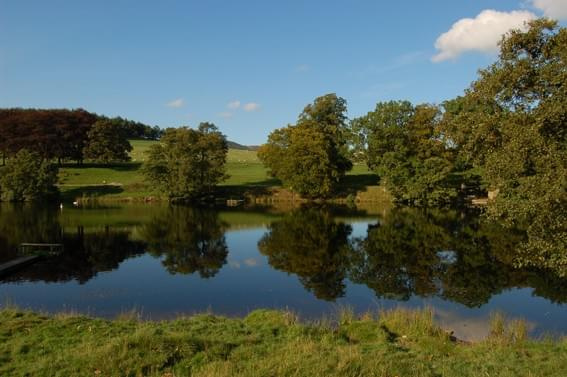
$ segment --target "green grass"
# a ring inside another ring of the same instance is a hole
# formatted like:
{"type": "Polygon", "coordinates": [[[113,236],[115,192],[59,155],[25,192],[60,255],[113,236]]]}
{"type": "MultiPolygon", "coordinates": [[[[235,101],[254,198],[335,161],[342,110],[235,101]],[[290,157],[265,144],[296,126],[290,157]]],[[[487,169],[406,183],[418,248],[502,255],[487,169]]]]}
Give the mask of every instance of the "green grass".
{"type": "Polygon", "coordinates": [[[567,368],[567,340],[531,340],[517,336],[516,325],[508,324],[485,340],[473,344],[456,341],[433,323],[433,314],[430,310],[408,311],[399,309],[374,315],[370,313],[358,318],[346,310],[334,321],[321,321],[309,324],[300,323],[294,313],[259,309],[242,319],[222,317],[206,314],[160,322],[140,321],[136,312],[128,312],[111,321],[68,314],[48,316],[6,307],[0,314],[0,375],[7,376],[295,376],[563,376],[567,368]]]}
{"type": "MultiPolygon", "coordinates": [[[[59,181],[59,188],[62,193],[64,201],[68,202],[83,197],[104,197],[108,199],[143,199],[156,194],[145,184],[141,169],[142,164],[146,157],[145,152],[158,141],[140,140],[130,140],[133,148],[130,154],[132,161],[127,163],[105,165],[86,163],[82,166],[67,164],[60,168],[59,181]]],[[[279,181],[270,177],[267,169],[259,160],[255,151],[229,149],[227,160],[227,173],[229,177],[222,185],[240,195],[246,188],[253,187],[266,188],[280,185],[279,181]]],[[[352,171],[348,173],[344,190],[347,195],[377,184],[377,177],[363,165],[355,165],[352,171]]]]}

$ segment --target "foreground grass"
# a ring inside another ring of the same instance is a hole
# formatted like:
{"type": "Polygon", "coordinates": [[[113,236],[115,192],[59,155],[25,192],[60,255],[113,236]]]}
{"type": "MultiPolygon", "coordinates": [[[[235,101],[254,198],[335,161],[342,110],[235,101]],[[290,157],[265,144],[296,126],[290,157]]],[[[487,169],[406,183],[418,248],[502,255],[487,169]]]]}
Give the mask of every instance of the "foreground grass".
{"type": "Polygon", "coordinates": [[[429,310],[415,311],[397,310],[383,313],[377,318],[369,314],[357,319],[347,311],[332,326],[328,323],[300,324],[292,313],[278,311],[258,310],[241,319],[202,315],[161,322],[144,322],[136,320],[134,315],[111,321],[71,315],[46,316],[14,309],[0,310],[0,376],[38,376],[278,376],[563,376],[567,368],[567,341],[539,341],[527,340],[521,326],[508,326],[498,321],[489,339],[472,345],[453,340],[433,323],[432,314],[429,310]]]}

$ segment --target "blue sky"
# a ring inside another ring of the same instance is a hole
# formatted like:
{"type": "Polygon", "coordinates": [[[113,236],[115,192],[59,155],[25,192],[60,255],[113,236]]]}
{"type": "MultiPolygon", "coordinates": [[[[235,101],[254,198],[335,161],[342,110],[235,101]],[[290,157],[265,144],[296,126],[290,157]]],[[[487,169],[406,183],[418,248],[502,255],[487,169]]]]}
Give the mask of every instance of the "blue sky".
{"type": "Polygon", "coordinates": [[[81,108],[110,116],[121,116],[162,127],[188,125],[195,126],[202,121],[212,121],[232,140],[246,144],[262,144],[271,130],[294,122],[304,106],[320,95],[333,92],[347,100],[351,118],[373,110],[376,102],[393,99],[437,103],[460,94],[476,77],[477,71],[494,61],[493,39],[501,35],[502,25],[514,25],[526,18],[544,15],[566,19],[567,0],[471,1],[440,0],[430,1],[336,1],[332,0],[246,1],[78,1],[56,1],[0,0],[0,107],[81,108]],[[483,13],[488,8],[498,12],[483,13]]]}

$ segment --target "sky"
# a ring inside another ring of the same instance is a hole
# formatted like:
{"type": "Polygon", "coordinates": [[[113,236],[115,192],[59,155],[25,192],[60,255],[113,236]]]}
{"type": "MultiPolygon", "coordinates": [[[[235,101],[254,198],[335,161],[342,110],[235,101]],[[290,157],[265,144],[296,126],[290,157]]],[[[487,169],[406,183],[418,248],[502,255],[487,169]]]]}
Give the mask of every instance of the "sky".
{"type": "Polygon", "coordinates": [[[192,1],[88,0],[0,0],[0,107],[79,108],[109,116],[118,116],[162,127],[195,126],[204,121],[214,122],[230,140],[249,145],[263,144],[272,130],[295,122],[302,109],[317,97],[331,92],[347,100],[350,118],[372,111],[377,102],[400,99],[420,103],[440,103],[461,94],[477,76],[477,72],[497,59],[497,40],[510,28],[521,28],[527,20],[543,16],[559,19],[564,26],[567,17],[567,0],[432,0],[428,1],[322,0],[225,0],[192,1]]]}

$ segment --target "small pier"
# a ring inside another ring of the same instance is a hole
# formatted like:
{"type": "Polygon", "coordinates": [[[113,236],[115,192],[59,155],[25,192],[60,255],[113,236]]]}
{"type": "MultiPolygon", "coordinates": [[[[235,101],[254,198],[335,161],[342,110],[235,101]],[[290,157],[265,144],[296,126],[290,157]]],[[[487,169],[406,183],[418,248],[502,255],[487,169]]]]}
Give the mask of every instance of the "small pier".
{"type": "Polygon", "coordinates": [[[63,244],[33,243],[22,243],[19,247],[19,257],[0,265],[0,276],[4,276],[29,265],[43,258],[58,255],[63,252],[63,244]]]}
{"type": "Polygon", "coordinates": [[[0,276],[4,276],[33,263],[43,258],[43,256],[39,255],[32,255],[28,256],[24,256],[10,261],[0,265],[0,276]]]}

